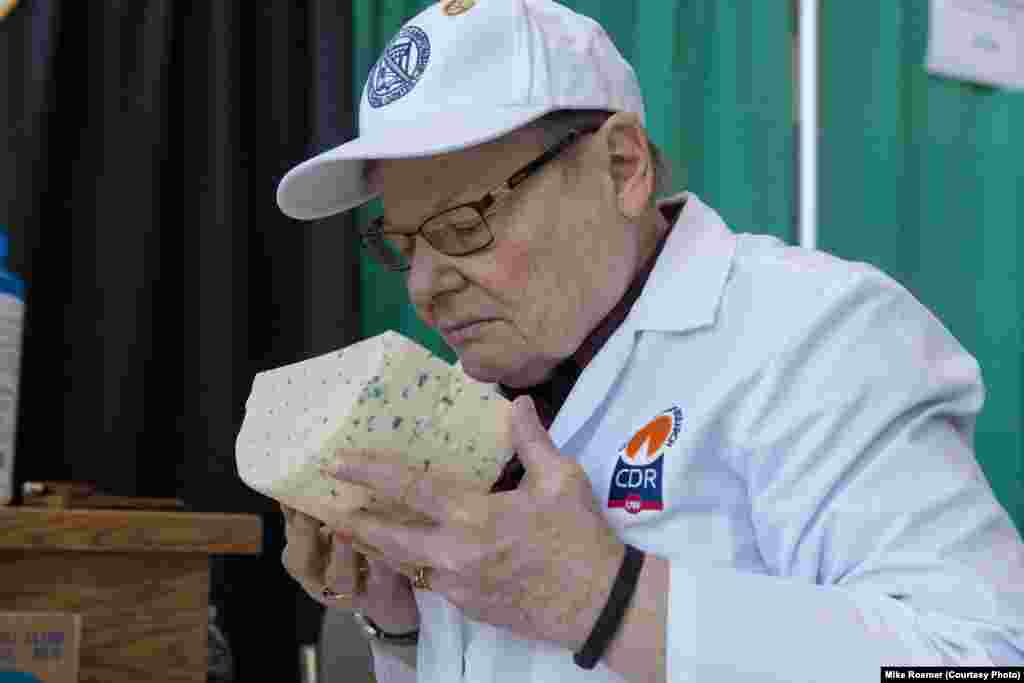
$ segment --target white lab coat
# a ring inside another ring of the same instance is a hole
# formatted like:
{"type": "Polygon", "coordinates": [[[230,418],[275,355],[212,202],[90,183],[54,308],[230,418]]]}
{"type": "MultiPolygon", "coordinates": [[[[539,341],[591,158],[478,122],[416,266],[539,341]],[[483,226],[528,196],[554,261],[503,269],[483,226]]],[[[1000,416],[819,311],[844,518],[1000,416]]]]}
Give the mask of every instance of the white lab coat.
{"type": "MultiPolygon", "coordinates": [[[[666,200],[688,199],[638,301],[617,331],[584,370],[549,431],[558,449],[583,464],[602,509],[622,540],[671,562],[666,646],[668,681],[732,683],[826,681],[837,683],[878,680],[880,665],[1024,664],[1024,545],[1005,509],[998,503],[972,452],[975,421],[985,399],[979,365],[933,315],[902,286],[871,265],[846,262],[817,251],[789,247],[773,236],[732,233],[717,214],[690,192],[666,200]],[[626,490],[612,486],[622,447],[636,432],[661,414],[671,415],[675,432],[655,455],[663,468],[655,475],[619,476],[619,484],[646,484],[648,498],[660,492],[662,510],[608,506],[626,490]]],[[[422,626],[416,672],[419,683],[562,683],[623,681],[602,662],[590,673],[575,667],[571,653],[547,643],[524,640],[504,629],[468,620],[439,594],[416,591],[422,626]]]]}

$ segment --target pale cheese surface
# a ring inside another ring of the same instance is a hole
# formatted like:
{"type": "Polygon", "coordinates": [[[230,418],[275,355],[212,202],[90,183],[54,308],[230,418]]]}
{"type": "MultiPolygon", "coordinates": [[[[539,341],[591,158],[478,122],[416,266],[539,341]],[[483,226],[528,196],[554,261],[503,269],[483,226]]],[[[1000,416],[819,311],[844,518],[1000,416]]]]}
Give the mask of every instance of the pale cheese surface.
{"type": "Polygon", "coordinates": [[[345,513],[360,507],[385,511],[401,519],[417,518],[411,511],[371,499],[369,490],[325,476],[319,466],[332,464],[337,450],[372,449],[391,452],[410,466],[454,479],[460,487],[485,493],[497,479],[512,454],[509,429],[511,405],[492,384],[480,383],[400,334],[389,331],[340,350],[256,374],[246,406],[246,414],[236,444],[236,459],[240,477],[250,488],[328,523],[343,519],[345,513]]]}

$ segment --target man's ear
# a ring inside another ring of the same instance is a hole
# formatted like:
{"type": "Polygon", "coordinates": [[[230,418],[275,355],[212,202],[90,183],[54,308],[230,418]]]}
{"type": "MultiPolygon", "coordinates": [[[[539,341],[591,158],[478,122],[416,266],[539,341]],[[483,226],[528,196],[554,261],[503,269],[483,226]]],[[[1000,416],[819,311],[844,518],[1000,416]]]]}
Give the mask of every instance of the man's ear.
{"type": "Polygon", "coordinates": [[[602,127],[599,136],[606,141],[607,156],[606,160],[614,186],[616,199],[620,214],[627,218],[638,218],[649,210],[649,201],[655,189],[655,175],[653,171],[653,162],[645,131],[638,115],[630,112],[618,112],[608,119],[602,127]]]}

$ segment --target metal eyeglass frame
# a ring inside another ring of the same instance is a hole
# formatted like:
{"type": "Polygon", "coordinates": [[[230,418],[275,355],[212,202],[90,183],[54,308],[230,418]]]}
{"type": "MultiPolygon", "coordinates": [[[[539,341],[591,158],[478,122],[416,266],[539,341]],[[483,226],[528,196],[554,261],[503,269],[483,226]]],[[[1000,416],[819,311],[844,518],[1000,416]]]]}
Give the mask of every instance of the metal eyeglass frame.
{"type": "MultiPolygon", "coordinates": [[[[484,195],[481,199],[446,208],[422,222],[416,232],[384,232],[383,227],[388,225],[382,216],[371,221],[368,226],[360,230],[360,238],[362,246],[370,251],[377,263],[395,272],[406,272],[412,267],[410,263],[403,267],[385,264],[376,254],[374,242],[380,243],[387,234],[399,234],[413,239],[421,234],[433,248],[450,256],[467,256],[485,249],[494,242],[494,234],[486,220],[485,213],[499,202],[507,198],[520,184],[584,135],[597,132],[601,127],[593,126],[571,130],[567,135],[537,158],[525,165],[510,176],[503,184],[484,195]],[[426,225],[440,216],[467,207],[475,210],[489,235],[487,242],[482,245],[460,253],[452,253],[438,248],[423,230],[426,225]]],[[[381,244],[382,249],[388,248],[381,244]]]]}

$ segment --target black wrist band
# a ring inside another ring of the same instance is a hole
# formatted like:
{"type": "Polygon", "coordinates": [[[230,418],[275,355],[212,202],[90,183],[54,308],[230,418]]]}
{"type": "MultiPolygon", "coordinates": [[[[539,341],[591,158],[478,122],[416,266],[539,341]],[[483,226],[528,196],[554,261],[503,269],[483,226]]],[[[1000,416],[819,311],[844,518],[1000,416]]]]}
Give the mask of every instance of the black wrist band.
{"type": "Polygon", "coordinates": [[[389,633],[380,628],[375,622],[366,615],[358,611],[353,611],[353,617],[368,637],[379,642],[401,645],[410,645],[417,644],[419,633],[419,628],[409,632],[398,634],[389,633]]]}
{"type": "Polygon", "coordinates": [[[635,591],[645,556],[643,552],[627,543],[625,556],[614,583],[608,600],[587,640],[580,651],[574,654],[574,661],[580,667],[586,670],[592,669],[604,654],[608,646],[616,634],[635,591]]]}

